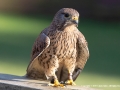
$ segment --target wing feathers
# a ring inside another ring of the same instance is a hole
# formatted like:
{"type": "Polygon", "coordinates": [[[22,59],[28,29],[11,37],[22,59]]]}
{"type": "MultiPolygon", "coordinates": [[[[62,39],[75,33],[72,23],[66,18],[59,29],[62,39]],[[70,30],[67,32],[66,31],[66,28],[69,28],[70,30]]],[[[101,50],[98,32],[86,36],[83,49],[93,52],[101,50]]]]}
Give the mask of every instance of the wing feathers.
{"type": "MultiPolygon", "coordinates": [[[[41,33],[35,42],[32,50],[31,62],[29,64],[27,69],[27,73],[28,75],[30,71],[31,73],[32,69],[36,68],[36,67],[40,70],[41,67],[40,66],[38,62],[38,58],[42,53],[50,44],[50,40],[48,36],[43,33],[41,33]]],[[[42,69],[41,68],[41,70],[42,70],[42,69]]]]}
{"type": "Polygon", "coordinates": [[[76,63],[78,68],[83,69],[86,63],[88,58],[89,58],[89,52],[87,42],[82,34],[83,33],[79,33],[77,45],[77,63],[76,63]]]}

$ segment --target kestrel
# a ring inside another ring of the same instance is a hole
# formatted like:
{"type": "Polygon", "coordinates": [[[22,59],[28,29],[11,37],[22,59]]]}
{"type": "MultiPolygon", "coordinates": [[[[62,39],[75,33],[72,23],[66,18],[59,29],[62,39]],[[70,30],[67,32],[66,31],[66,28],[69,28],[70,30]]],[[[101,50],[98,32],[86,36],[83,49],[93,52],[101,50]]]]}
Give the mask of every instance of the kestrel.
{"type": "Polygon", "coordinates": [[[79,74],[83,69],[89,56],[89,52],[87,42],[85,39],[84,35],[78,30],[78,24],[79,14],[75,9],[69,8],[62,8],[56,13],[50,25],[42,31],[36,40],[33,46],[31,60],[29,66],[28,64],[27,73],[27,77],[35,79],[44,79],[44,80],[48,79],[54,82],[53,83],[49,85],[56,86],[61,86],[62,84],[60,83],[61,81],[69,85],[71,85],[75,84],[74,81],[78,76],[79,74]]]}

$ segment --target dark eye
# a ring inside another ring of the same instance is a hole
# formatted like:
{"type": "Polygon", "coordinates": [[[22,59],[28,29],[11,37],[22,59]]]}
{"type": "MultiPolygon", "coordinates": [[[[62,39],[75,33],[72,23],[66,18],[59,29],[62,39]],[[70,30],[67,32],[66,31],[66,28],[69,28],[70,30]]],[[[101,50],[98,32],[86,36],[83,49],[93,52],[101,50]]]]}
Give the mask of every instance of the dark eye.
{"type": "Polygon", "coordinates": [[[69,14],[67,13],[64,14],[65,17],[69,17],[69,14]]]}
{"type": "Polygon", "coordinates": [[[65,16],[63,17],[69,17],[69,14],[67,13],[61,13],[65,16]]]}

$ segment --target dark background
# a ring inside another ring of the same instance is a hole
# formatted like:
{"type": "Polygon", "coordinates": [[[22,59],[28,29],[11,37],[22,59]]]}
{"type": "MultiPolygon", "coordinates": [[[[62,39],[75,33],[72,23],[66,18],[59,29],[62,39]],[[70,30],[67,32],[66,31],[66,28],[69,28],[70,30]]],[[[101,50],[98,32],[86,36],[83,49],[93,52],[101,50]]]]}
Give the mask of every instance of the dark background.
{"type": "MultiPolygon", "coordinates": [[[[120,51],[120,0],[0,0],[0,73],[3,73],[19,75],[25,75],[27,66],[30,60],[30,55],[32,46],[36,38],[43,29],[49,25],[53,18],[53,17],[58,10],[64,7],[68,7],[76,9],[80,14],[80,18],[79,29],[85,36],[88,42],[90,53],[90,57],[83,71],[79,77],[76,82],[79,85],[90,85],[92,86],[90,87],[95,87],[91,85],[108,85],[105,89],[106,90],[119,90],[118,86],[111,88],[108,86],[111,85],[120,85],[120,51]]],[[[100,86],[96,86],[97,89],[100,86]]],[[[100,87],[104,89],[104,86],[100,87]]]]}
{"type": "Polygon", "coordinates": [[[87,18],[100,19],[104,20],[105,19],[110,20],[108,19],[119,20],[120,18],[120,1],[118,0],[74,0],[76,1],[68,0],[0,0],[0,10],[3,12],[10,12],[22,14],[31,14],[33,15],[38,14],[36,15],[41,14],[54,15],[54,13],[58,11],[60,9],[64,7],[71,7],[76,9],[81,13],[82,19],[83,17],[87,18]]]}

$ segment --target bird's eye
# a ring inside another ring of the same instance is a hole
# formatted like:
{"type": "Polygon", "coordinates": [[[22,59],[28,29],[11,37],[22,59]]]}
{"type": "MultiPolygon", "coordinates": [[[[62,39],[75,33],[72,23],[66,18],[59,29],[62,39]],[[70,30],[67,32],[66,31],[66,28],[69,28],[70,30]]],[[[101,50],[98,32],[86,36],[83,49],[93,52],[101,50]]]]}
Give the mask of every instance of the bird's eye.
{"type": "Polygon", "coordinates": [[[63,17],[69,17],[69,14],[67,13],[61,13],[65,16],[63,17]]]}
{"type": "Polygon", "coordinates": [[[69,14],[67,13],[64,14],[65,17],[69,17],[69,14]]]}

